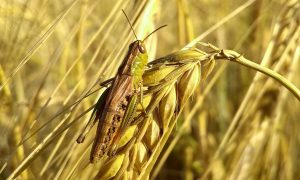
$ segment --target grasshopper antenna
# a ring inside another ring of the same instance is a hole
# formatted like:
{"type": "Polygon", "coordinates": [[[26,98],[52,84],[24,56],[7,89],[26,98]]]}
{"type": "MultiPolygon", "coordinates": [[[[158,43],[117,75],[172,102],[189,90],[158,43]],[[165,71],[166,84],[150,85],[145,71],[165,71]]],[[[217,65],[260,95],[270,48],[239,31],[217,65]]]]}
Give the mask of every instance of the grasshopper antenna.
{"type": "Polygon", "coordinates": [[[130,21],[124,10],[122,8],[122,11],[124,14],[133,32],[135,37],[137,38],[135,39],[138,39],[136,34],[130,21]]]}
{"type": "Polygon", "coordinates": [[[168,25],[163,25],[159,27],[146,36],[143,40],[143,42],[154,33],[158,31],[158,30],[167,26],[168,25]]]}

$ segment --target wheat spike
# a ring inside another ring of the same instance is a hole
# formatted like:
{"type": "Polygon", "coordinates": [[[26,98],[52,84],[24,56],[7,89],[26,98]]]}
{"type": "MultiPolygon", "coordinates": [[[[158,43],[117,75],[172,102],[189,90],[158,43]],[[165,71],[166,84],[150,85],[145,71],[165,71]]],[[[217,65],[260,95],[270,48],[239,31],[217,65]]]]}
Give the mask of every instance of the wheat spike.
{"type": "MultiPolygon", "coordinates": [[[[151,97],[151,102],[144,100],[149,103],[144,104],[147,110],[148,117],[137,115],[137,119],[140,119],[135,135],[129,130],[124,134],[128,142],[130,138],[135,140],[134,145],[127,148],[120,153],[117,158],[108,158],[104,160],[110,163],[103,163],[103,167],[100,168],[99,177],[102,179],[112,178],[111,174],[126,179],[137,178],[142,179],[150,175],[144,172],[148,169],[150,164],[155,162],[154,153],[159,151],[164,145],[162,139],[167,139],[174,126],[174,123],[182,110],[185,104],[203,79],[202,76],[202,72],[205,72],[205,78],[210,73],[214,65],[214,60],[208,55],[203,52],[196,49],[191,49],[187,50],[179,51],[157,60],[150,63],[149,68],[145,73],[143,78],[144,86],[148,88],[145,91],[145,99],[151,97]],[[124,163],[127,157],[130,163],[124,163]],[[120,172],[115,172],[118,167],[120,172]],[[126,166],[124,171],[122,166],[126,166]]],[[[136,129],[131,126],[128,129],[136,129]]],[[[123,142],[121,146],[125,145],[123,142]]]]}

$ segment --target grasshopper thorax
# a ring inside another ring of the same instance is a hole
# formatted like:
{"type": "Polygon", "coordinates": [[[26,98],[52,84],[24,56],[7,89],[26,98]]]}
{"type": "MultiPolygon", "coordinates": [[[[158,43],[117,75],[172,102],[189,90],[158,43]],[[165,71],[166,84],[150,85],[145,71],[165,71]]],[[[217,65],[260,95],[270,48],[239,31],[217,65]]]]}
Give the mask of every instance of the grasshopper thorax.
{"type": "Polygon", "coordinates": [[[133,79],[133,83],[136,85],[142,81],[142,76],[143,74],[148,61],[148,56],[145,45],[144,45],[143,41],[139,40],[137,40],[132,43],[131,43],[129,51],[131,52],[131,56],[132,60],[130,64],[130,74],[134,77],[133,79]]]}

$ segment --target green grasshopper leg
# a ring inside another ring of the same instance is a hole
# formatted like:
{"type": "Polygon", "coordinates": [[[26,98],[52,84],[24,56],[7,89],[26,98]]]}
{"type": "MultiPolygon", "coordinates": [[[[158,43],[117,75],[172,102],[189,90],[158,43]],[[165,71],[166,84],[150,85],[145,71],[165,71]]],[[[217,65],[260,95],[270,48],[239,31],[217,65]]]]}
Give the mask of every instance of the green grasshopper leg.
{"type": "Polygon", "coordinates": [[[119,141],[126,129],[130,124],[130,123],[134,117],[135,112],[136,113],[138,97],[137,94],[133,94],[130,99],[129,102],[128,107],[125,113],[124,118],[121,123],[120,127],[117,133],[116,132],[116,136],[113,141],[112,144],[110,151],[108,154],[113,155],[115,154],[117,149],[118,149],[118,143],[119,141]]]}
{"type": "Polygon", "coordinates": [[[106,98],[110,89],[109,88],[105,90],[97,102],[95,107],[89,120],[87,124],[82,131],[82,132],[77,139],[77,143],[82,143],[84,140],[86,136],[91,130],[93,126],[97,123],[97,121],[101,115],[104,108],[106,98]]]}
{"type": "Polygon", "coordinates": [[[142,88],[143,86],[141,82],[139,85],[140,93],[139,91],[139,96],[138,98],[138,93],[134,93],[131,98],[130,98],[128,107],[126,113],[125,111],[124,119],[120,127],[118,134],[113,143],[110,151],[109,154],[114,155],[118,149],[118,143],[121,137],[125,131],[128,126],[130,126],[131,122],[133,122],[135,113],[136,113],[137,107],[137,103],[140,103],[142,107],[144,113],[147,118],[148,116],[146,109],[143,104],[143,92],[142,88]]]}
{"type": "Polygon", "coordinates": [[[140,103],[145,115],[147,115],[146,108],[144,107],[143,100],[143,84],[141,83],[139,83],[140,95],[140,103]]]}

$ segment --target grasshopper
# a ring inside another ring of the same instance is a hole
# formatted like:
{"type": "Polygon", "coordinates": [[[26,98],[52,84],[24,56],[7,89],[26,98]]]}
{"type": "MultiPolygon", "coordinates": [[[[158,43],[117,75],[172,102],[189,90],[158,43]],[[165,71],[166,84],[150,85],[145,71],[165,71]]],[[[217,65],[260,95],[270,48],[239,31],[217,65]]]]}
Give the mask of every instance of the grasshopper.
{"type": "Polygon", "coordinates": [[[95,163],[101,159],[104,155],[113,156],[116,152],[120,138],[133,119],[136,112],[136,107],[139,102],[142,106],[145,114],[146,112],[142,104],[143,95],[142,90],[142,76],[148,61],[148,56],[144,42],[148,37],[161,28],[165,27],[165,25],[158,28],[152,32],[142,40],[139,41],[128,18],[124,11],[123,12],[137,40],[130,44],[128,52],[119,68],[116,76],[112,81],[111,85],[102,95],[99,99],[87,124],[78,138],[76,143],[82,143],[88,133],[96,123],[98,121],[97,131],[92,148],[90,156],[90,162],[95,163]]]}

